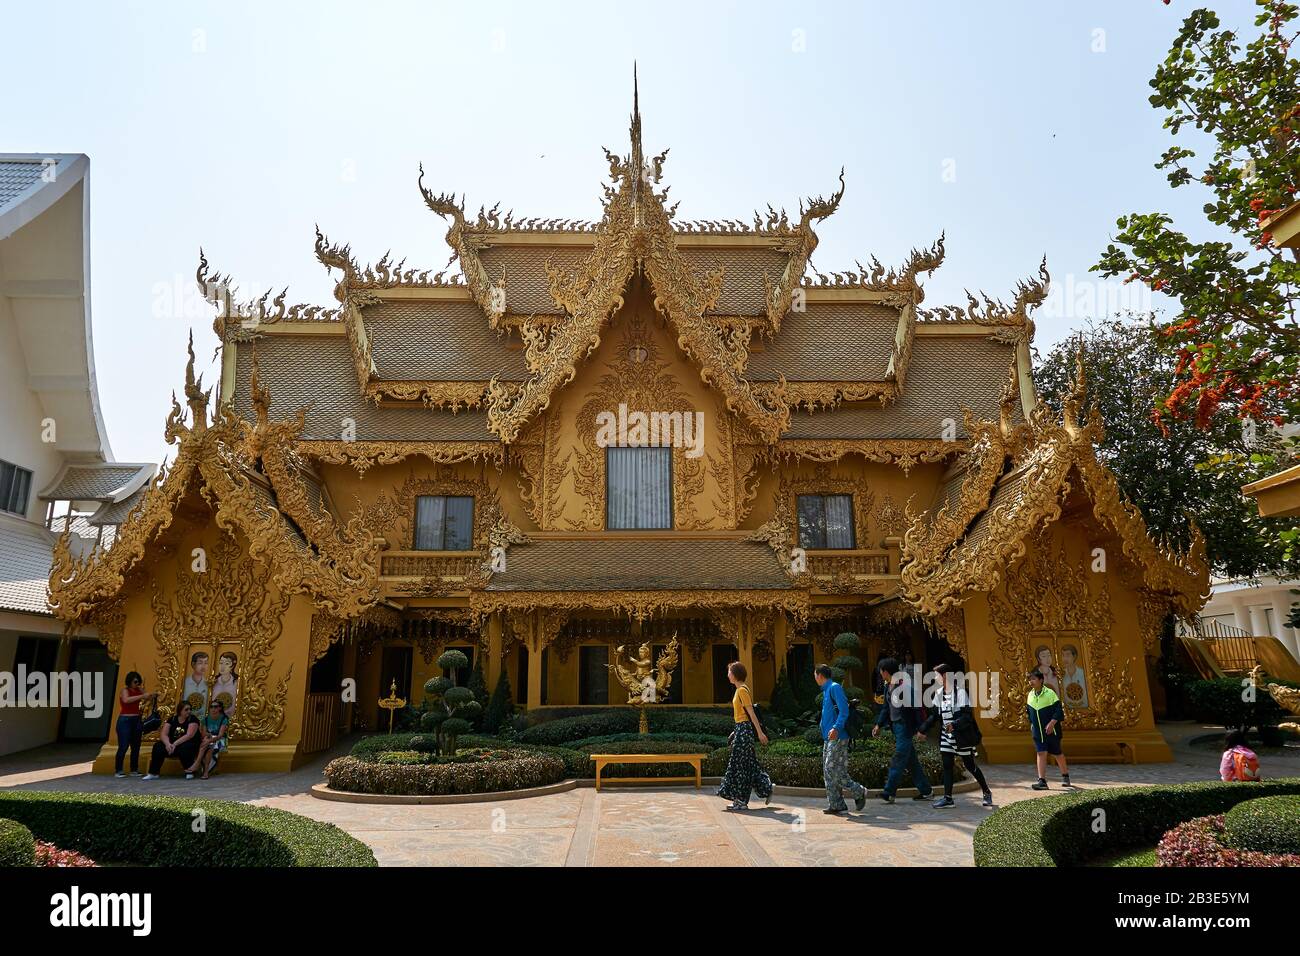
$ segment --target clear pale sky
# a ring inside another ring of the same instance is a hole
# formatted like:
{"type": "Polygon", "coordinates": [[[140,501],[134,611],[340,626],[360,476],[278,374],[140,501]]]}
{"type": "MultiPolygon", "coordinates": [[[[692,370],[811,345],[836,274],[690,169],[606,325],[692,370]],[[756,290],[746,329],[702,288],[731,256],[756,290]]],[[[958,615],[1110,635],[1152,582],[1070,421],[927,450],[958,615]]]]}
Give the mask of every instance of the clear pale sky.
{"type": "MultiPolygon", "coordinates": [[[[414,185],[419,161],[434,189],[464,192],[469,211],[498,201],[522,216],[599,218],[600,183],[608,171],[600,147],[625,152],[633,59],[637,60],[647,151],[672,147],[664,175],[683,218],[749,218],[768,202],[795,212],[800,197],[832,192],[842,165],[848,186],[840,211],[821,225],[813,266],[828,272],[874,256],[893,266],[946,230],[948,259],[926,284],[926,305],[965,302],[964,287],[1009,299],[1016,281],[1034,273],[1043,254],[1062,296],[1039,314],[1036,346],[1045,350],[1092,314],[1144,303],[1105,295],[1089,272],[1123,212],[1166,209],[1194,233],[1206,195],[1193,187],[1173,192],[1152,165],[1169,142],[1146,86],[1192,3],[1149,0],[842,3],[695,3],[114,3],[12,4],[6,12],[0,151],[82,152],[91,156],[92,310],[101,402],[118,459],[159,461],[170,392],[181,382],[188,329],[213,381],[211,312],[193,290],[199,247],[251,297],[289,285],[289,300],[332,305],[331,282],[312,254],[313,223],[371,263],[390,249],[411,266],[443,268],[445,225],[424,207],[414,185]]],[[[1213,0],[1225,22],[1252,37],[1253,3],[1213,0]]]]}

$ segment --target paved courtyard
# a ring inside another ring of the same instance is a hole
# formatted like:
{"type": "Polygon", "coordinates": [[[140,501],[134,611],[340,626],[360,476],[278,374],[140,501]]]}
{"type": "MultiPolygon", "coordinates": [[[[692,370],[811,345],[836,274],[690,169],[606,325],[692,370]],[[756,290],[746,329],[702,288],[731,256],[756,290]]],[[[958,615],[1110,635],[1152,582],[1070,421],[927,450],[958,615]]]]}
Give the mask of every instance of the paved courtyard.
{"type": "MultiPolygon", "coordinates": [[[[0,758],[0,786],[30,789],[194,795],[274,806],[338,825],[372,847],[381,865],[530,865],[555,866],[660,865],[905,865],[972,866],[972,834],[988,811],[980,806],[978,793],[958,794],[956,809],[936,812],[928,803],[903,799],[890,807],[873,800],[863,813],[834,818],[823,814],[824,798],[774,796],[771,806],[733,816],[710,790],[644,786],[596,791],[589,787],[543,796],[493,803],[410,806],[355,804],[319,800],[308,793],[332,753],[291,773],[217,776],[205,783],[173,777],[146,783],[137,778],[120,779],[88,772],[97,747],[58,745],[0,758]]],[[[1138,766],[1079,765],[1071,769],[1076,784],[1083,788],[1217,779],[1218,752],[1189,746],[1187,740],[1215,730],[1190,723],[1161,725],[1175,752],[1174,763],[1138,766]]],[[[985,767],[999,804],[1036,798],[1030,767],[985,767]]],[[[1266,776],[1300,775],[1300,750],[1260,757],[1266,776]]],[[[1060,792],[1055,769],[1051,770],[1052,793],[1060,792]]]]}

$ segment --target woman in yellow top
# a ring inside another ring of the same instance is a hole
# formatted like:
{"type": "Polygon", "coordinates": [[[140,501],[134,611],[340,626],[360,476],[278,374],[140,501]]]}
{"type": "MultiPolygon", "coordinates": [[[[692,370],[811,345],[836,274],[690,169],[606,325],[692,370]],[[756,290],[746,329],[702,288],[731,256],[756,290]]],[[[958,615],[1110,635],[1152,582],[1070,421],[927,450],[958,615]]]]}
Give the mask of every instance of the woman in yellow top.
{"type": "Polygon", "coordinates": [[[733,802],[727,810],[738,811],[747,809],[751,792],[755,792],[764,799],[765,804],[769,803],[773,787],[771,779],[758,762],[755,746],[755,737],[765,745],[768,741],[753,707],[751,692],[745,683],[747,672],[743,664],[737,661],[728,665],[728,680],[735,688],[732,702],[735,725],[727,764],[718,795],[733,802]]]}

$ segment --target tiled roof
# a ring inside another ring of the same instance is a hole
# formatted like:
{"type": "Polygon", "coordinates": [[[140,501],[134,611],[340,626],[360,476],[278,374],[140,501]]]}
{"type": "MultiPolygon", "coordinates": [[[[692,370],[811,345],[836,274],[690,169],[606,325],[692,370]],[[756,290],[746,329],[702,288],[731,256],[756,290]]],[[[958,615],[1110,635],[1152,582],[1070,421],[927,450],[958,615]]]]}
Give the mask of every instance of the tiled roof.
{"type": "Polygon", "coordinates": [[[876,402],[854,403],[814,412],[794,411],[789,431],[781,437],[788,439],[866,439],[885,438],[943,440],[946,418],[955,422],[957,439],[967,438],[963,423],[963,408],[970,410],[977,420],[999,420],[999,399],[1015,354],[1014,347],[971,336],[916,336],[902,393],[893,403],[883,406],[876,402]]]}
{"type": "Polygon", "coordinates": [[[1005,509],[1013,511],[1018,508],[1027,489],[1027,482],[1030,471],[1027,467],[1022,466],[1009,472],[999,480],[988,506],[973,523],[968,532],[954,550],[954,553],[977,548],[987,536],[991,525],[990,515],[998,509],[1005,509]]]}
{"type": "Polygon", "coordinates": [[[550,590],[567,591],[636,589],[645,590],[720,589],[724,590],[789,589],[792,583],[769,545],[749,541],[700,539],[682,540],[648,538],[630,539],[538,540],[509,548],[506,571],[493,574],[487,590],[504,591],[550,590]]]}
{"type": "Polygon", "coordinates": [[[488,381],[494,377],[509,381],[523,381],[529,377],[522,349],[507,347],[507,339],[490,329],[482,309],[473,301],[389,300],[364,308],[361,313],[370,339],[372,357],[380,380],[488,381]]]}
{"type": "Polygon", "coordinates": [[[26,522],[0,519],[0,610],[15,611],[45,615],[52,615],[46,603],[47,585],[52,563],[52,554],[55,536],[43,527],[26,522]]]}
{"type": "Polygon", "coordinates": [[[23,193],[40,180],[44,167],[41,161],[25,161],[3,160],[0,164],[0,209],[16,200],[23,193]]]}
{"type": "Polygon", "coordinates": [[[759,316],[767,314],[764,279],[765,272],[775,286],[789,264],[790,254],[766,247],[738,249],[683,248],[680,253],[699,277],[721,267],[723,271],[722,291],[711,313],[721,315],[759,316]]]}
{"type": "Polygon", "coordinates": [[[881,381],[885,378],[899,323],[899,310],[884,305],[871,303],[809,303],[804,312],[789,312],[783,320],[780,331],[758,351],[752,351],[745,375],[754,381],[776,381],[782,374],[790,381],[881,381]]]}
{"type": "Polygon", "coordinates": [[[148,489],[147,485],[142,487],[121,501],[104,503],[89,517],[89,524],[96,527],[107,525],[114,526],[121,525],[127,518],[131,510],[141,499],[148,489]]]}
{"type": "Polygon", "coordinates": [[[571,274],[591,251],[591,246],[530,246],[495,246],[480,250],[478,255],[491,280],[498,282],[504,270],[506,282],[506,310],[510,313],[524,315],[557,315],[561,310],[549,294],[549,281],[543,264],[549,258],[553,267],[571,274]]]}
{"type": "MultiPolygon", "coordinates": [[[[286,420],[306,405],[308,409],[303,439],[342,440],[345,418],[354,421],[357,441],[395,440],[414,441],[497,441],[487,428],[485,414],[479,410],[446,411],[423,408],[383,408],[364,398],[358,389],[351,351],[346,338],[341,336],[265,335],[256,344],[261,383],[271,392],[271,417],[286,420]]],[[[252,346],[241,345],[236,352],[236,381],[234,406],[237,413],[251,420],[255,417],[250,397],[252,346]]]]}
{"type": "Polygon", "coordinates": [[[122,463],[100,463],[81,465],[71,465],[61,475],[54,486],[43,492],[40,497],[47,500],[68,500],[81,501],[88,500],[111,501],[135,480],[146,478],[153,473],[153,465],[122,463]]]}

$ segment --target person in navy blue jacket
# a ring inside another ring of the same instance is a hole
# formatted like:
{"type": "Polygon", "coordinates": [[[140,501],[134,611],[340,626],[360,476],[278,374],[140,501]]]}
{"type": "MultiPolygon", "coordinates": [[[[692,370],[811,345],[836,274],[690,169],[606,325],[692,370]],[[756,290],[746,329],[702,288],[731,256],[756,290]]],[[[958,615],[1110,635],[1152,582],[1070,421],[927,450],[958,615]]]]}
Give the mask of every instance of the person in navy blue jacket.
{"type": "Polygon", "coordinates": [[[1062,727],[1065,717],[1063,705],[1053,690],[1045,685],[1045,679],[1041,670],[1035,669],[1027,675],[1030,686],[1026,704],[1026,712],[1036,753],[1036,767],[1039,779],[1031,788],[1035,790],[1047,790],[1048,786],[1045,776],[1048,754],[1054,756],[1062,775],[1062,785],[1067,788],[1072,787],[1066,761],[1061,748],[1062,727]]]}
{"type": "Polygon", "coordinates": [[[933,789],[916,753],[913,738],[920,735],[920,729],[924,716],[919,695],[909,674],[892,658],[884,658],[878,665],[885,689],[885,700],[881,707],[872,731],[873,738],[878,736],[882,728],[891,728],[895,741],[895,750],[881,797],[887,803],[893,803],[905,770],[910,770],[913,782],[918,791],[913,800],[929,800],[933,794],[933,789]]]}

